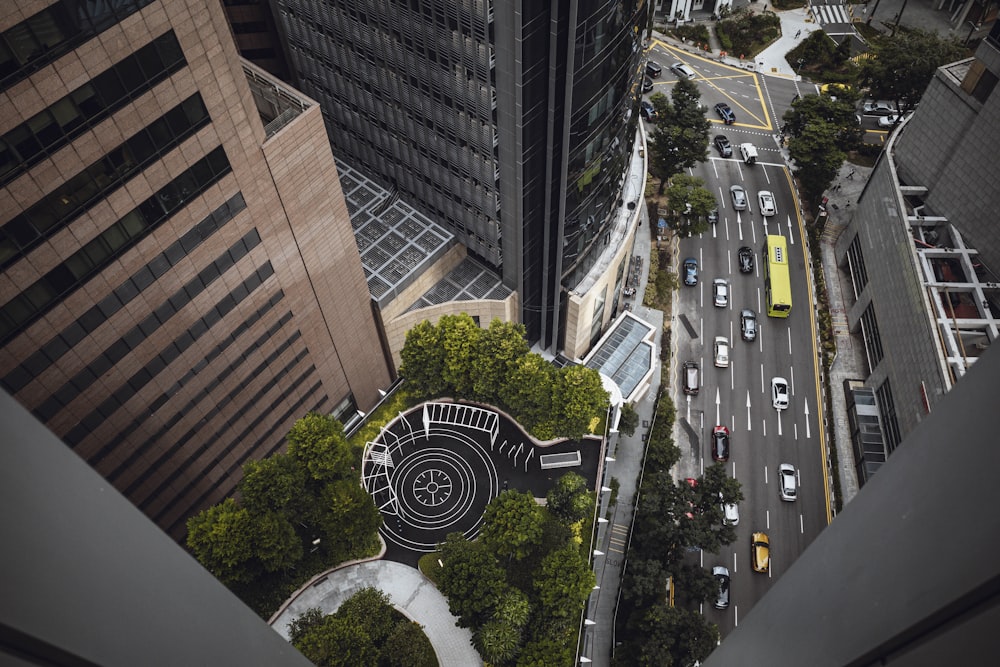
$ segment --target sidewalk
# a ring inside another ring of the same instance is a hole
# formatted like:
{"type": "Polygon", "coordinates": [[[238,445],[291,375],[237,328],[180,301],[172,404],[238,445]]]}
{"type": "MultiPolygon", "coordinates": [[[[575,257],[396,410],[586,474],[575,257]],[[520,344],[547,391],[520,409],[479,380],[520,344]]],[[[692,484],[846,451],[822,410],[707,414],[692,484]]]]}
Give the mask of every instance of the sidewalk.
{"type": "Polygon", "coordinates": [[[483,666],[483,661],[473,646],[470,630],[457,627],[455,617],[450,613],[447,601],[431,582],[416,569],[392,561],[376,560],[336,569],[299,594],[270,625],[287,640],[289,623],[310,608],[319,607],[326,615],[335,612],[342,602],[361,589],[370,586],[381,590],[389,595],[392,604],[407,616],[420,624],[431,643],[441,665],[483,666]]]}

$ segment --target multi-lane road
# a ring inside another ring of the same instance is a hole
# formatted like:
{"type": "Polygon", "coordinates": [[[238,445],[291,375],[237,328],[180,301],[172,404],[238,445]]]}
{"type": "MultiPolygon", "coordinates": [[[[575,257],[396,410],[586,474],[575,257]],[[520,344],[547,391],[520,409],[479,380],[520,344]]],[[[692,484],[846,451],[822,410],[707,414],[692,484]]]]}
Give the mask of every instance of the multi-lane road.
{"type": "Polygon", "coordinates": [[[681,286],[674,319],[672,393],[677,404],[679,445],[685,453],[679,477],[694,476],[711,463],[711,428],[720,423],[731,430],[731,456],[725,467],[741,483],[745,498],[741,505],[736,541],[717,554],[701,553],[703,567],[725,565],[732,576],[731,606],[721,611],[706,603],[704,613],[726,635],[829,522],[829,492],[827,486],[812,293],[804,246],[803,227],[790,175],[778,149],[776,123],[798,90],[794,81],[770,79],[656,43],[650,57],[664,66],[653,90],[668,94],[675,77],[668,67],[681,60],[693,70],[715,134],[725,134],[734,146],[734,156],[724,159],[712,147],[709,160],[690,172],[703,179],[719,204],[719,222],[702,236],[681,240],[675,270],[687,256],[698,259],[699,281],[695,287],[681,286]],[[768,233],[787,237],[792,283],[792,311],[789,319],[767,318],[764,293],[762,246],[768,233]],[[750,567],[750,535],[756,531],[767,532],[771,542],[771,573],[755,573],[750,567]],[[700,393],[689,398],[682,393],[679,369],[684,361],[697,360],[703,372],[700,393]],[[798,498],[792,503],[779,498],[778,465],[794,464],[799,476],[798,498]],[[790,383],[790,407],[780,412],[771,407],[771,378],[784,376],[790,383]],[[757,312],[759,331],[753,343],[741,340],[739,314],[745,307],[757,312]],[[731,347],[729,368],[715,368],[712,343],[716,336],[726,336],[731,347]],[[758,209],[757,192],[771,190],[777,202],[777,214],[765,219],[758,209]],[[726,307],[713,306],[711,284],[718,277],[729,283],[729,301],[726,307]],[[749,204],[747,211],[733,211],[729,188],[737,184],[746,188],[749,204]],[[740,273],[736,251],[743,245],[754,249],[754,273],[740,273]],[[716,102],[726,102],[736,114],[736,123],[724,126],[712,111],[716,102]],[[752,142],[760,155],[755,166],[742,162],[737,145],[752,142]]]}

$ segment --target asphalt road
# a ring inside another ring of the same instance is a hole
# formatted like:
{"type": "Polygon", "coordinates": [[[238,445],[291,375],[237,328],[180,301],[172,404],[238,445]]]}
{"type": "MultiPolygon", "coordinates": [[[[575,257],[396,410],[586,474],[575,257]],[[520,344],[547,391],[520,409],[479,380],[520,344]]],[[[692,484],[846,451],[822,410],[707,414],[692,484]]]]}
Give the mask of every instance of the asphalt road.
{"type": "Polygon", "coordinates": [[[682,288],[676,307],[678,318],[691,324],[674,332],[673,394],[678,407],[680,447],[688,455],[679,465],[678,478],[696,475],[712,463],[709,446],[712,426],[722,423],[731,429],[731,456],[726,469],[741,482],[744,493],[736,541],[718,554],[700,554],[702,566],[726,565],[732,576],[731,607],[720,611],[708,604],[703,611],[725,636],[828,523],[828,507],[822,439],[811,286],[803,244],[802,224],[792,190],[792,182],[776,141],[778,119],[797,91],[794,82],[768,79],[765,86],[757,75],[656,44],[653,57],[665,67],[653,90],[667,93],[675,77],[668,66],[680,60],[693,69],[715,134],[724,133],[734,145],[734,158],[721,158],[713,147],[710,159],[693,170],[692,175],[703,178],[719,204],[720,222],[702,236],[681,241],[677,264],[690,255],[699,261],[699,285],[682,288]],[[793,295],[792,315],[786,319],[766,317],[761,259],[765,235],[780,234],[788,239],[793,295]],[[771,574],[754,573],[750,566],[750,534],[755,531],[765,531],[771,539],[771,574]],[[779,499],[776,471],[780,463],[792,463],[798,471],[801,485],[795,503],[779,499]],[[703,368],[701,393],[688,399],[681,390],[678,368],[691,358],[703,368]],[[779,413],[771,405],[770,383],[773,376],[784,376],[791,384],[790,408],[779,413]],[[753,343],[740,340],[739,311],[751,307],[758,315],[759,334],[753,343]],[[712,343],[715,336],[726,336],[731,347],[729,368],[714,367],[712,343]],[[712,304],[711,283],[717,277],[729,282],[730,298],[725,308],[712,304]],[[766,219],[758,211],[757,192],[769,189],[777,200],[777,214],[766,219]],[[748,245],[755,252],[755,272],[747,275],[738,271],[737,250],[748,245]],[[734,212],[728,188],[736,183],[747,189],[749,210],[734,212]],[[759,155],[757,165],[744,165],[735,147],[742,142],[754,143],[759,155]],[[711,109],[724,100],[736,113],[736,123],[724,126],[711,109]]]}

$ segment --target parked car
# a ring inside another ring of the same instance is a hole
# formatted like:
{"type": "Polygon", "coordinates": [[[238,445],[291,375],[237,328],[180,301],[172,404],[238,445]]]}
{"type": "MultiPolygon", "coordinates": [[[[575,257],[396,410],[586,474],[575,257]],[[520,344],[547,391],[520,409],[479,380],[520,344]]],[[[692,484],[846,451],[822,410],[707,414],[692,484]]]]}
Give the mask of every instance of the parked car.
{"type": "Polygon", "coordinates": [[[730,191],[733,208],[737,211],[742,211],[747,209],[747,197],[745,189],[739,185],[732,185],[730,191]]]}
{"type": "Polygon", "coordinates": [[[725,279],[719,278],[713,279],[713,302],[716,307],[724,307],[728,306],[728,285],[725,279]]]}
{"type": "Polygon", "coordinates": [[[757,321],[755,312],[750,309],[742,309],[740,315],[741,337],[746,341],[755,341],[757,333],[757,321]]]}
{"type": "Polygon", "coordinates": [[[643,118],[648,121],[653,121],[656,119],[657,115],[655,108],[652,103],[646,100],[642,100],[640,103],[640,112],[643,118]]]}
{"type": "Polygon", "coordinates": [[[713,430],[713,434],[712,457],[714,461],[723,462],[728,461],[730,453],[730,431],[725,425],[716,425],[713,430]]]}
{"type": "Polygon", "coordinates": [[[714,144],[719,152],[721,157],[731,157],[733,153],[732,144],[726,136],[722,135],[716,135],[714,138],[714,144]]]}
{"type": "Polygon", "coordinates": [[[766,573],[769,571],[769,539],[766,533],[760,532],[753,532],[751,539],[751,557],[753,570],[757,572],[766,573]]]}
{"type": "Polygon", "coordinates": [[[735,123],[735,114],[727,103],[717,103],[714,108],[717,113],[726,125],[735,123]]]}
{"type": "Polygon", "coordinates": [[[654,61],[650,60],[646,64],[645,71],[648,76],[652,78],[657,78],[661,75],[662,71],[662,66],[654,61]]]}
{"type": "Polygon", "coordinates": [[[729,570],[723,566],[715,566],[713,569],[713,574],[718,586],[718,593],[714,605],[716,609],[727,609],[730,603],[730,588],[731,580],[729,570]]]}
{"type": "Polygon", "coordinates": [[[696,361],[690,360],[684,363],[682,368],[683,384],[683,390],[686,395],[697,395],[700,388],[700,367],[696,361]]]}
{"type": "Polygon", "coordinates": [[[758,202],[762,216],[769,217],[776,214],[776,206],[775,199],[772,192],[764,190],[758,192],[758,202]]]}
{"type": "Polygon", "coordinates": [[[672,64],[670,69],[671,69],[678,77],[692,79],[696,78],[696,74],[690,67],[683,63],[679,62],[672,64]]]}
{"type": "Polygon", "coordinates": [[[688,257],[683,262],[684,284],[688,286],[693,286],[697,285],[698,279],[698,263],[696,259],[692,257],[688,257]]]}
{"type": "Polygon", "coordinates": [[[900,114],[892,114],[878,118],[877,126],[884,129],[888,129],[893,127],[904,119],[900,114]]]}
{"type": "Polygon", "coordinates": [[[654,83],[650,77],[644,75],[642,85],[642,92],[645,93],[650,91],[654,88],[654,83]]]}
{"type": "Polygon", "coordinates": [[[795,501],[797,494],[797,476],[795,468],[792,464],[783,463],[779,465],[779,475],[780,481],[779,494],[782,501],[795,501]]]}
{"type": "Polygon", "coordinates": [[[863,105],[863,113],[867,115],[888,115],[897,113],[897,109],[895,104],[889,101],[880,101],[868,100],[863,105]]]}
{"type": "Polygon", "coordinates": [[[754,251],[749,247],[744,246],[739,248],[738,253],[739,267],[740,273],[752,273],[754,269],[754,251]]]}
{"type": "Polygon", "coordinates": [[[727,337],[717,336],[714,340],[714,363],[716,367],[725,368],[729,367],[729,345],[727,337]]]}
{"type": "Polygon", "coordinates": [[[782,410],[787,409],[789,402],[789,388],[787,380],[782,377],[773,377],[771,382],[772,396],[772,401],[773,407],[777,410],[782,410]]]}

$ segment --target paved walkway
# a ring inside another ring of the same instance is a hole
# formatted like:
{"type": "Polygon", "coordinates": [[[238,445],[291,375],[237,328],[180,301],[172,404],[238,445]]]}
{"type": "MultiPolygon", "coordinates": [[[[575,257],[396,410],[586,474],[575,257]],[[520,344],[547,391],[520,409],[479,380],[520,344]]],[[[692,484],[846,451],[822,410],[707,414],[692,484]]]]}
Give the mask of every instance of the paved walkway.
{"type": "Polygon", "coordinates": [[[391,561],[378,560],[353,565],[332,571],[301,592],[271,623],[272,627],[287,640],[289,623],[310,608],[317,607],[327,614],[335,612],[342,602],[361,589],[372,586],[388,594],[392,602],[404,615],[421,624],[435,651],[440,665],[447,667],[460,665],[474,667],[482,666],[483,662],[472,644],[471,631],[455,626],[456,618],[449,612],[447,600],[417,569],[391,561]]]}

